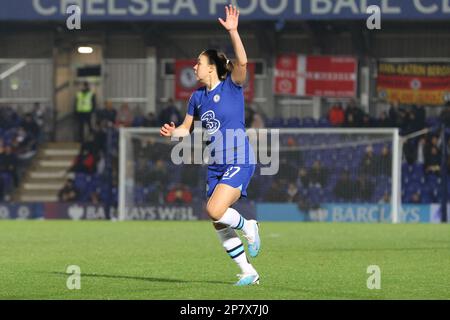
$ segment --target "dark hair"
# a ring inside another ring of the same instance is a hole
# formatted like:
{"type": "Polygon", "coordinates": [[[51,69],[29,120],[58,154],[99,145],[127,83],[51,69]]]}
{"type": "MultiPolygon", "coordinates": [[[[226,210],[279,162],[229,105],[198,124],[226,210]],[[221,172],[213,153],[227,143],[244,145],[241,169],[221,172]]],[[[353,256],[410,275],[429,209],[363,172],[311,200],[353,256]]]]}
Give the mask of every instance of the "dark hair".
{"type": "Polygon", "coordinates": [[[225,54],[213,49],[209,49],[204,51],[203,51],[201,55],[205,55],[208,59],[209,64],[211,65],[215,65],[217,70],[217,72],[219,79],[224,80],[226,79],[227,75],[233,71],[233,67],[234,67],[231,61],[227,58],[225,54]]]}

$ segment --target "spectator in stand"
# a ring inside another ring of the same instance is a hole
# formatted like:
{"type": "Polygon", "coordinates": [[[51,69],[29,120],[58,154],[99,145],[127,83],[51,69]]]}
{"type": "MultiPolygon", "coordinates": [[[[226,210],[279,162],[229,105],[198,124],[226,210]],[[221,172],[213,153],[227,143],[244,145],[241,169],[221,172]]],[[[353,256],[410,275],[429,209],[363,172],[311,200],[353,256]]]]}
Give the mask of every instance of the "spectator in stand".
{"type": "Polygon", "coordinates": [[[450,101],[448,104],[449,107],[444,108],[441,113],[440,115],[440,119],[443,124],[445,124],[447,128],[450,128],[450,101]]]}
{"type": "Polygon", "coordinates": [[[21,159],[28,159],[32,157],[36,152],[36,145],[37,143],[35,139],[33,139],[31,135],[27,133],[23,127],[18,127],[15,131],[15,135],[11,144],[13,148],[15,154],[21,159]]]}
{"type": "Polygon", "coordinates": [[[340,102],[331,108],[328,113],[328,119],[331,125],[338,127],[343,125],[345,121],[345,113],[340,102]]]}
{"type": "Polygon", "coordinates": [[[99,176],[103,175],[105,173],[106,165],[106,160],[104,152],[101,150],[100,149],[97,153],[96,166],[96,170],[95,174],[99,176]]]}
{"type": "Polygon", "coordinates": [[[94,191],[90,193],[89,198],[90,204],[97,206],[101,204],[99,193],[96,191],[94,191]]]}
{"type": "Polygon", "coordinates": [[[161,111],[159,115],[160,126],[166,123],[171,123],[172,121],[176,125],[180,124],[182,119],[180,113],[175,105],[174,101],[173,99],[169,99],[168,103],[161,111]]]}
{"type": "Polygon", "coordinates": [[[308,188],[310,183],[309,175],[308,174],[307,170],[303,167],[299,169],[298,174],[298,178],[301,183],[302,187],[304,188],[308,188]]]}
{"type": "Polygon", "coordinates": [[[357,196],[358,194],[358,198],[362,200],[367,202],[371,202],[373,194],[374,188],[374,184],[369,180],[368,176],[364,175],[359,175],[359,176],[356,183],[356,187],[358,191],[357,196]]]}
{"type": "Polygon", "coordinates": [[[153,112],[149,112],[145,118],[144,117],[144,121],[143,126],[145,127],[149,127],[151,128],[160,126],[159,125],[159,124],[155,114],[153,112]]]}
{"type": "Polygon", "coordinates": [[[59,191],[58,196],[59,201],[64,202],[73,202],[78,201],[80,193],[79,191],[74,184],[74,183],[73,179],[68,179],[62,189],[59,191]]]}
{"type": "Polygon", "coordinates": [[[172,204],[176,204],[180,205],[187,204],[191,203],[193,198],[192,194],[187,186],[177,185],[175,187],[170,190],[166,198],[166,202],[172,204]]]}
{"type": "Polygon", "coordinates": [[[287,198],[286,194],[283,190],[279,181],[275,178],[272,182],[272,183],[270,187],[266,193],[264,197],[264,201],[267,202],[286,202],[287,198]]]}
{"type": "Polygon", "coordinates": [[[421,199],[421,195],[420,191],[416,191],[418,192],[413,193],[410,198],[408,203],[419,204],[423,201],[421,199]]]}
{"type": "Polygon", "coordinates": [[[200,169],[198,165],[190,164],[184,166],[182,171],[181,174],[181,183],[186,186],[193,188],[197,186],[199,182],[200,169]]]}
{"type": "Polygon", "coordinates": [[[430,149],[429,153],[426,154],[425,159],[425,172],[428,173],[439,175],[441,172],[441,161],[442,155],[441,157],[441,152],[437,147],[433,146],[430,149]]]}
{"type": "Polygon", "coordinates": [[[353,128],[358,127],[358,124],[356,122],[352,113],[349,113],[346,117],[346,119],[344,123],[344,126],[349,128],[353,128]]]}
{"type": "Polygon", "coordinates": [[[90,134],[92,131],[92,125],[91,123],[92,113],[95,112],[96,106],[96,96],[91,90],[88,82],[84,82],[81,89],[76,96],[74,109],[76,114],[79,126],[79,141],[84,143],[85,139],[85,127],[88,127],[90,134]]]}
{"type": "Polygon", "coordinates": [[[123,103],[120,108],[118,114],[117,112],[116,121],[116,126],[119,127],[128,127],[132,126],[133,121],[134,117],[133,113],[130,108],[128,104],[129,103],[123,103]]]}
{"type": "Polygon", "coordinates": [[[320,160],[315,160],[317,161],[314,161],[313,165],[308,175],[309,176],[310,184],[323,188],[325,187],[328,179],[328,170],[324,167],[322,166],[320,160]]]}
{"type": "Polygon", "coordinates": [[[18,187],[18,182],[19,180],[17,162],[18,160],[16,155],[13,151],[11,146],[7,145],[4,148],[4,152],[0,154],[0,172],[6,173],[10,174],[13,179],[14,187],[18,187]]]}
{"type": "Polygon", "coordinates": [[[394,101],[390,106],[389,111],[389,116],[390,124],[394,127],[398,127],[398,117],[399,105],[398,101],[394,101]]]}
{"type": "Polygon", "coordinates": [[[83,147],[80,153],[75,160],[73,165],[70,170],[71,171],[78,173],[90,174],[94,174],[96,171],[96,160],[93,153],[92,152],[89,148],[85,147],[83,147]]]}
{"type": "Polygon", "coordinates": [[[21,124],[21,125],[28,134],[36,138],[38,137],[40,133],[40,129],[39,126],[33,118],[32,114],[30,113],[26,113],[28,114],[25,114],[24,118],[21,124]]]}
{"type": "Polygon", "coordinates": [[[291,164],[300,167],[304,165],[303,156],[302,152],[299,150],[299,146],[297,140],[293,137],[288,137],[287,142],[288,148],[292,148],[288,153],[288,159],[291,164]]]}
{"type": "Polygon", "coordinates": [[[375,174],[375,160],[376,162],[374,155],[373,148],[372,146],[368,146],[365,153],[360,165],[360,174],[372,175],[375,174]]]}
{"type": "Polygon", "coordinates": [[[102,123],[100,122],[105,121],[109,124],[114,124],[116,123],[117,111],[114,109],[113,104],[111,101],[107,100],[104,104],[104,108],[98,111],[96,116],[97,124],[102,123]]]}
{"type": "Polygon", "coordinates": [[[132,166],[134,166],[133,171],[134,169],[134,177],[136,185],[140,186],[141,187],[148,187],[152,185],[156,181],[152,181],[152,178],[150,172],[151,164],[150,164],[148,159],[144,157],[140,157],[136,158],[135,163],[131,162],[127,165],[132,166]]]}
{"type": "Polygon", "coordinates": [[[418,142],[417,151],[417,163],[422,164],[426,163],[425,162],[425,151],[426,141],[425,137],[421,137],[418,142]]]}
{"type": "Polygon", "coordinates": [[[415,109],[415,116],[417,124],[417,130],[421,130],[425,128],[426,126],[426,111],[424,107],[422,106],[417,106],[415,109]]]}
{"type": "Polygon", "coordinates": [[[389,148],[386,146],[384,146],[381,152],[381,156],[380,154],[376,162],[379,169],[379,173],[384,174],[382,175],[390,176],[392,163],[391,154],[389,148]]]}
{"type": "Polygon", "coordinates": [[[391,201],[390,197],[390,193],[386,191],[383,195],[382,198],[377,202],[380,204],[389,204],[391,201]]]}
{"type": "Polygon", "coordinates": [[[346,123],[348,123],[353,127],[361,127],[363,122],[363,117],[364,113],[361,108],[360,108],[356,105],[356,101],[352,100],[349,103],[345,112],[346,119],[346,123]],[[349,119],[352,118],[352,120],[349,119]]]}
{"type": "Polygon", "coordinates": [[[286,191],[286,202],[291,203],[295,203],[301,212],[302,211],[309,212],[309,211],[313,206],[308,200],[308,199],[302,196],[296,184],[294,183],[290,183],[286,191]]]}
{"type": "Polygon", "coordinates": [[[107,136],[108,126],[112,125],[112,123],[105,119],[102,119],[99,123],[98,120],[95,126],[94,125],[93,136],[93,150],[99,151],[100,150],[104,150],[107,146],[107,136]]]}
{"type": "MultiPolygon", "coordinates": [[[[403,134],[408,134],[413,133],[420,130],[420,123],[419,123],[417,118],[416,117],[416,113],[414,109],[413,109],[406,111],[406,118],[405,122],[406,122],[404,126],[405,130],[404,130],[403,134]]],[[[411,107],[414,108],[415,108],[415,106],[411,107]]]]}
{"type": "Polygon", "coordinates": [[[169,177],[166,163],[162,159],[158,159],[155,164],[149,172],[149,181],[152,181],[153,183],[157,182],[158,183],[162,186],[166,186],[168,179],[169,181],[168,175],[169,177]]]}
{"type": "Polygon", "coordinates": [[[368,114],[364,114],[363,117],[362,123],[362,127],[367,128],[375,127],[374,126],[373,122],[372,120],[368,114]]]}
{"type": "Polygon", "coordinates": [[[36,122],[40,129],[42,130],[44,129],[45,121],[45,116],[46,108],[42,106],[41,105],[39,102],[37,102],[33,104],[33,108],[31,113],[35,122],[36,122]]]}
{"type": "Polygon", "coordinates": [[[377,122],[377,126],[381,128],[384,128],[393,127],[393,126],[389,118],[387,113],[384,110],[380,115],[377,122]]]}
{"type": "Polygon", "coordinates": [[[146,199],[146,202],[152,204],[158,204],[162,205],[165,204],[164,189],[159,182],[152,184],[152,191],[148,193],[148,195],[146,199]]]}
{"type": "Polygon", "coordinates": [[[347,170],[343,171],[334,188],[334,194],[339,200],[344,201],[349,201],[353,200],[354,196],[354,183],[350,178],[349,172],[347,170]]]}
{"type": "Polygon", "coordinates": [[[289,183],[286,193],[287,193],[287,202],[293,203],[291,202],[297,203],[301,201],[302,199],[297,186],[295,183],[289,183]]]}
{"type": "Polygon", "coordinates": [[[434,147],[435,148],[440,152],[440,147],[441,141],[438,135],[436,134],[430,134],[429,136],[428,134],[427,140],[425,144],[424,150],[425,162],[427,162],[427,158],[429,157],[431,153],[431,149],[434,147]]]}
{"type": "Polygon", "coordinates": [[[397,127],[399,127],[402,135],[405,134],[410,133],[408,132],[409,122],[409,114],[402,108],[398,110],[397,117],[397,127]]]}
{"type": "Polygon", "coordinates": [[[133,127],[143,127],[145,122],[146,117],[144,114],[141,106],[137,106],[134,110],[134,116],[132,124],[133,127]]]}
{"type": "Polygon", "coordinates": [[[20,119],[18,115],[12,108],[8,106],[3,106],[5,107],[0,108],[0,128],[6,129],[10,129],[16,127],[20,125],[20,119]]]}
{"type": "Polygon", "coordinates": [[[157,145],[154,139],[155,138],[150,137],[146,139],[137,139],[133,141],[134,148],[133,146],[133,148],[135,156],[133,157],[136,159],[146,159],[144,160],[155,162],[162,156],[160,152],[157,150],[156,145],[157,145]]]}
{"type": "Polygon", "coordinates": [[[298,171],[297,170],[296,167],[288,161],[286,157],[281,157],[280,162],[280,167],[278,175],[277,175],[280,181],[283,186],[287,186],[287,183],[296,181],[297,177],[291,173],[298,171]]]}

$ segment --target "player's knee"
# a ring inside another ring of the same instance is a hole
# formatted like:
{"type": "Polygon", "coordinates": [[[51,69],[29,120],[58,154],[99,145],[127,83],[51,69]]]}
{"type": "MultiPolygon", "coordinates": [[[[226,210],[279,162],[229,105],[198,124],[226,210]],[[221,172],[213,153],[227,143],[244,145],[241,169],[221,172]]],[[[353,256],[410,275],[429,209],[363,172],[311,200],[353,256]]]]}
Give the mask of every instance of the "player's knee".
{"type": "Polygon", "coordinates": [[[207,214],[208,214],[210,218],[216,221],[220,219],[223,215],[224,214],[224,210],[219,206],[218,206],[213,203],[208,203],[206,207],[207,214]]]}

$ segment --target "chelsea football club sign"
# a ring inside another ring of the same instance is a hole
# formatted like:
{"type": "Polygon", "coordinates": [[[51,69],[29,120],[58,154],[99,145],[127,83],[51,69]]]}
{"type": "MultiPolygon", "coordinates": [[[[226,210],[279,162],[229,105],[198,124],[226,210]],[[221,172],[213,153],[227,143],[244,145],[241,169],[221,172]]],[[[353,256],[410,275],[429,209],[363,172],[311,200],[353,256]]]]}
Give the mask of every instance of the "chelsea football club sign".
{"type": "MultiPolygon", "coordinates": [[[[93,21],[131,21],[169,20],[174,21],[195,21],[216,20],[219,15],[223,14],[224,6],[230,3],[230,0],[23,0],[19,1],[1,0],[0,20],[64,20],[67,16],[67,8],[73,5],[79,6],[84,20],[93,21]]],[[[380,7],[383,19],[432,20],[447,20],[450,16],[450,0],[309,0],[234,0],[233,2],[239,6],[242,20],[310,20],[333,19],[367,19],[367,7],[375,5],[380,7]]]]}

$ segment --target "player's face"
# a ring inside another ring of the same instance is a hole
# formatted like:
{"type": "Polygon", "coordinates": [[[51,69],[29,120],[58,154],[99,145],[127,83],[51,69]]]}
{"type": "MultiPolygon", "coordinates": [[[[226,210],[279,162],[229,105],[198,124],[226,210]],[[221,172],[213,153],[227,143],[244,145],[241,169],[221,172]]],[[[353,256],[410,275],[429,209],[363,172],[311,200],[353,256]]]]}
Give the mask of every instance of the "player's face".
{"type": "Polygon", "coordinates": [[[208,59],[206,55],[200,55],[197,60],[197,64],[193,67],[198,81],[205,83],[208,81],[209,76],[213,71],[214,73],[214,65],[210,65],[208,61],[208,59]]]}

